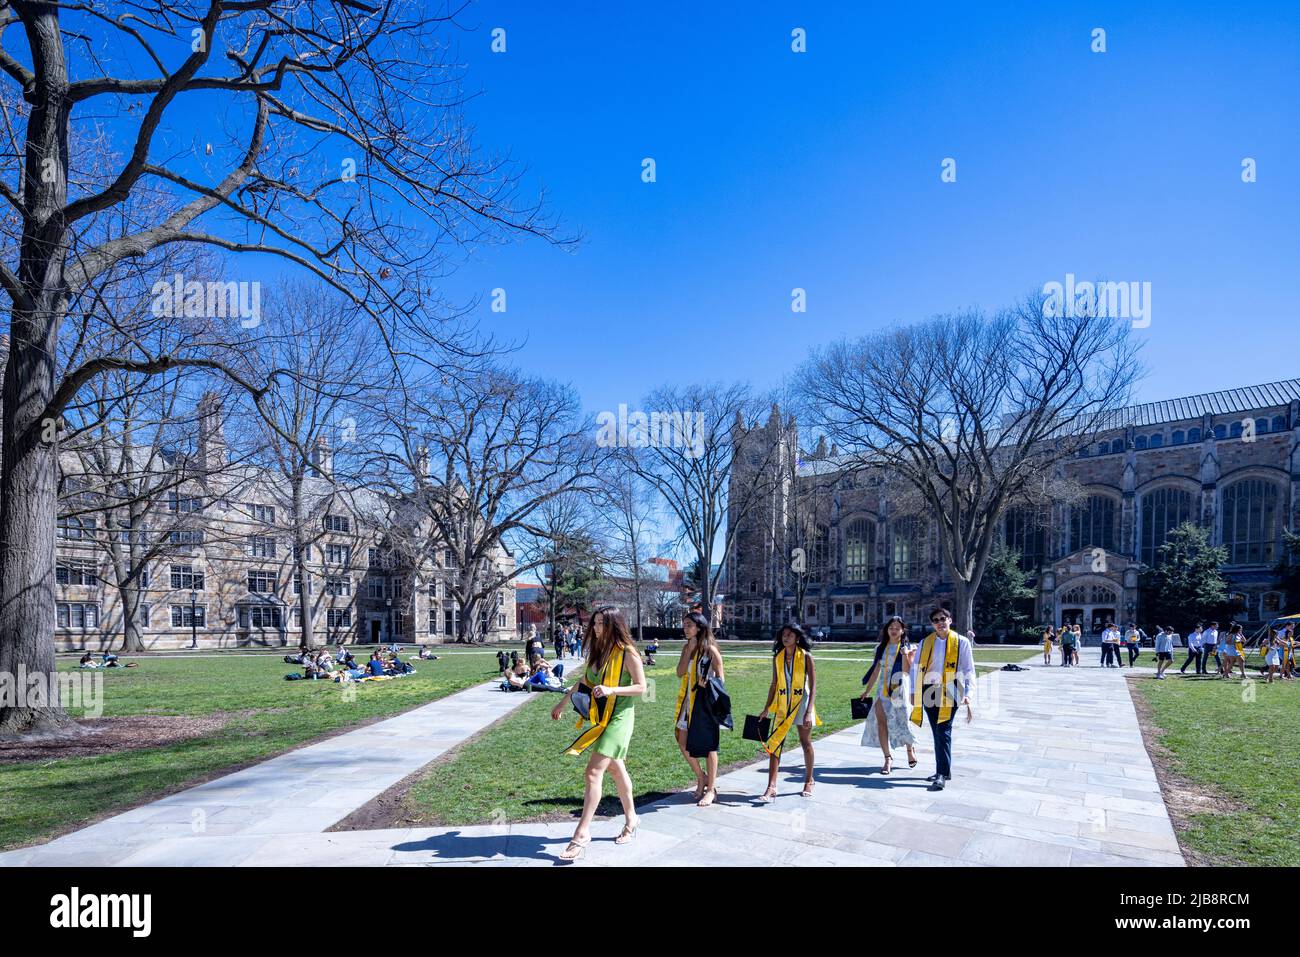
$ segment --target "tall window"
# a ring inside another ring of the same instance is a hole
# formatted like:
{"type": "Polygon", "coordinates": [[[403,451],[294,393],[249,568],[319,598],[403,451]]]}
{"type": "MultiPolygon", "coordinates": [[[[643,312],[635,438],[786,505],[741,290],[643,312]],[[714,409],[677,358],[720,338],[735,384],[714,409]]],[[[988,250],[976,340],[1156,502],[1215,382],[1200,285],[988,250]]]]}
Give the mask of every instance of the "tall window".
{"type": "Polygon", "coordinates": [[[250,552],[253,557],[268,558],[276,558],[276,540],[272,537],[254,535],[250,537],[250,552]]]}
{"type": "Polygon", "coordinates": [[[1192,518],[1192,495],[1185,490],[1174,488],[1159,488],[1147,493],[1142,498],[1140,515],[1139,560],[1149,566],[1155,566],[1159,560],[1159,551],[1171,530],[1192,518]]]}
{"type": "Polygon", "coordinates": [[[870,580],[874,548],[875,522],[865,518],[859,518],[850,522],[845,530],[844,563],[844,579],[846,583],[866,582],[870,580]]]}
{"type": "Polygon", "coordinates": [[[920,575],[922,555],[921,523],[914,516],[897,520],[892,525],[891,580],[900,581],[916,579],[920,575]]]}
{"type": "Polygon", "coordinates": [[[823,581],[829,552],[829,529],[824,526],[817,526],[813,533],[807,555],[807,581],[811,584],[819,584],[823,581]]]}
{"type": "Polygon", "coordinates": [[[1075,551],[1090,547],[1100,547],[1110,551],[1116,551],[1116,540],[1115,501],[1108,496],[1092,495],[1085,502],[1071,508],[1071,550],[1075,551]]]}
{"type": "Polygon", "coordinates": [[[170,570],[170,584],[172,589],[179,590],[193,590],[200,591],[204,590],[204,574],[202,570],[196,570],[192,565],[171,565],[170,570]]]}
{"type": "Polygon", "coordinates": [[[1257,478],[1240,480],[1226,487],[1223,492],[1223,543],[1229,550],[1229,564],[1255,564],[1275,562],[1279,532],[1278,486],[1272,481],[1257,478]]]}
{"type": "Polygon", "coordinates": [[[1004,522],[1005,541],[1008,548],[1016,550],[1020,555],[1020,566],[1024,571],[1033,572],[1041,568],[1047,561],[1046,536],[1046,517],[1043,509],[1027,507],[1014,507],[1008,510],[1004,522]]]}

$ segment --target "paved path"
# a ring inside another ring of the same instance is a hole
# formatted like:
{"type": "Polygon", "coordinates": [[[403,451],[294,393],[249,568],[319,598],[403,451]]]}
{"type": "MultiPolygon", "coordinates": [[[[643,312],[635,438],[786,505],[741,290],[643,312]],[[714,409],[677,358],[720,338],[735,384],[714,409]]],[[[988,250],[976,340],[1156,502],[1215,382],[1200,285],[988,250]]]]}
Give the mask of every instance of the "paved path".
{"type": "MultiPolygon", "coordinates": [[[[955,778],[943,793],[929,792],[923,777],[934,770],[928,728],[918,738],[919,767],[909,771],[900,748],[899,765],[891,776],[879,775],[880,753],[860,746],[861,724],[817,741],[817,786],[812,799],[801,798],[802,770],[798,748],[787,749],[776,803],[756,804],[765,782],[765,760],[721,777],[719,804],[701,810],[685,795],[643,805],[641,829],[631,845],[614,846],[621,819],[598,821],[583,865],[912,865],[1181,866],[1183,862],[1122,674],[1088,662],[1076,669],[1044,668],[1038,658],[1019,673],[994,672],[980,677],[975,724],[954,731],[955,778]]],[[[428,750],[446,749],[428,742],[430,718],[436,718],[442,739],[454,734],[442,724],[448,710],[456,722],[485,724],[486,708],[524,699],[477,688],[453,697],[465,702],[450,710],[451,698],[357,732],[386,747],[379,763],[359,768],[337,758],[323,745],[312,746],[34,849],[0,855],[0,863],[332,865],[443,865],[553,866],[572,832],[573,821],[456,828],[422,828],[322,833],[323,829],[412,769],[428,750]],[[301,768],[316,779],[297,781],[292,810],[281,808],[282,775],[270,766],[315,751],[301,768]],[[241,806],[210,814],[204,835],[190,835],[190,814],[195,806],[214,807],[247,789],[241,806]]]]}
{"type": "MultiPolygon", "coordinates": [[[[253,862],[278,838],[292,843],[319,843],[322,832],[387,789],[529,700],[534,694],[502,694],[496,679],[401,714],[293,751],[107,819],[39,846],[0,854],[0,866],[30,865],[228,865],[253,862]]],[[[581,658],[564,660],[567,674],[580,665],[581,658]]]]}

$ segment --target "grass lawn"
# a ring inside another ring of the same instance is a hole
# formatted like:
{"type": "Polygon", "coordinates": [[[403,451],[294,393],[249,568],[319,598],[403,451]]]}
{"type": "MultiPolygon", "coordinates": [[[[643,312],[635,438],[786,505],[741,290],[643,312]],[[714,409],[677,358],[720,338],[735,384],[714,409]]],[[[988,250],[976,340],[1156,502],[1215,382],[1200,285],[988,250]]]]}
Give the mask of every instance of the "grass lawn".
{"type": "MultiPolygon", "coordinates": [[[[564,756],[563,751],[577,735],[571,709],[557,722],[549,717],[558,695],[545,695],[524,705],[498,725],[430,767],[407,791],[395,819],[403,825],[460,825],[574,815],[581,807],[584,758],[564,756]]],[[[653,682],[653,699],[636,702],[636,730],[627,762],[638,803],[689,785],[694,779],[677,746],[673,728],[678,679],[674,673],[681,643],[661,643],[656,666],[647,670],[653,682]]],[[[760,760],[756,743],[741,738],[742,716],[759,712],[765,700],[771,676],[771,656],[742,657],[761,653],[762,645],[749,652],[727,644],[723,649],[728,688],[738,729],[721,733],[720,766],[760,760]]],[[[816,647],[818,712],[825,724],[814,730],[814,737],[840,730],[851,724],[849,699],[861,693],[861,679],[871,657],[866,648],[824,643],[816,647]]],[[[612,783],[607,781],[600,814],[621,814],[612,783]]],[[[799,767],[801,760],[795,734],[790,734],[782,766],[799,767]]]]}
{"type": "MultiPolygon", "coordinates": [[[[387,717],[481,682],[496,673],[495,653],[449,654],[434,662],[414,662],[418,674],[393,681],[362,683],[350,699],[332,682],[284,681],[282,677],[296,667],[261,656],[187,658],[143,657],[137,669],[104,670],[103,716],[176,715],[220,718],[226,723],[205,735],[165,745],[92,756],[0,764],[0,849],[33,843],[112,811],[125,809],[233,767],[260,760],[369,719],[387,717]]],[[[60,670],[72,668],[71,662],[60,662],[60,670]]]]}
{"type": "Polygon", "coordinates": [[[1136,679],[1131,684],[1153,727],[1158,760],[1168,773],[1162,783],[1182,841],[1209,864],[1295,867],[1300,864],[1300,755],[1291,733],[1300,704],[1300,681],[1251,684],[1254,700],[1244,700],[1242,681],[1185,680],[1174,678],[1164,681],[1136,679]]]}

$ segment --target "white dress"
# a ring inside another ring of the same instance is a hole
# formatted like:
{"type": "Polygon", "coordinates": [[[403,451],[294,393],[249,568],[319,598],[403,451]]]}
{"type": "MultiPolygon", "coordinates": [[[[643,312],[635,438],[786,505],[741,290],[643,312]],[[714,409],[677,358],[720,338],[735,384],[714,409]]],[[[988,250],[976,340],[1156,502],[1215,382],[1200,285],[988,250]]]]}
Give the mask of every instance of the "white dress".
{"type": "MultiPolygon", "coordinates": [[[[900,672],[900,681],[891,695],[885,692],[887,677],[882,666],[874,683],[874,698],[885,708],[886,728],[890,748],[915,744],[915,740],[905,705],[907,689],[910,685],[910,672],[904,665],[900,672]]],[[[861,744],[868,747],[880,747],[879,726],[875,702],[873,702],[872,713],[865,721],[861,744]]],[[[902,649],[897,654],[902,658],[902,649]]]]}

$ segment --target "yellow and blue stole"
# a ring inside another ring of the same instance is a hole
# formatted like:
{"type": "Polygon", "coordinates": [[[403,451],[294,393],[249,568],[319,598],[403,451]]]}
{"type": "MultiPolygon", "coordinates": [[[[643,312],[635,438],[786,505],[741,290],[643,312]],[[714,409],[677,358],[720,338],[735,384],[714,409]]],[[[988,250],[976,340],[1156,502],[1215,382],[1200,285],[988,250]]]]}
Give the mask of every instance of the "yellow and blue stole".
{"type": "Polygon", "coordinates": [[[674,713],[674,728],[678,718],[682,717],[683,700],[687,705],[685,716],[688,727],[690,722],[698,684],[698,672],[699,654],[692,655],[688,673],[681,678],[674,713]]]}
{"type": "MultiPolygon", "coordinates": [[[[793,650],[794,655],[791,678],[788,684],[785,676],[784,657],[787,652],[783,650],[774,657],[774,665],[776,681],[775,718],[775,727],[762,747],[770,755],[780,755],[785,738],[793,725],[807,690],[806,655],[802,648],[796,646],[793,650]]],[[[814,726],[823,724],[813,707],[812,713],[814,726]]]]}
{"type": "MultiPolygon", "coordinates": [[[[955,632],[950,630],[947,638],[940,687],[940,697],[938,719],[940,723],[951,720],[955,703],[949,695],[950,684],[956,679],[959,639],[955,632]]],[[[921,651],[921,662],[918,674],[918,686],[914,691],[914,698],[911,721],[918,726],[922,724],[923,707],[922,702],[925,695],[925,678],[929,671],[937,635],[932,632],[923,640],[921,651]]]]}
{"type": "MultiPolygon", "coordinates": [[[[590,725],[569,747],[565,753],[569,755],[580,755],[588,748],[597,741],[606,728],[614,713],[617,699],[613,695],[598,699],[592,692],[587,716],[578,718],[574,728],[582,728],[585,719],[590,725]]],[[[624,650],[621,645],[614,649],[601,672],[601,679],[599,683],[611,687],[616,687],[620,684],[623,668],[624,650]]]]}

